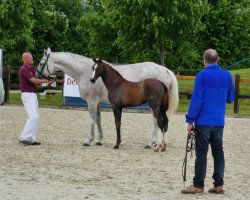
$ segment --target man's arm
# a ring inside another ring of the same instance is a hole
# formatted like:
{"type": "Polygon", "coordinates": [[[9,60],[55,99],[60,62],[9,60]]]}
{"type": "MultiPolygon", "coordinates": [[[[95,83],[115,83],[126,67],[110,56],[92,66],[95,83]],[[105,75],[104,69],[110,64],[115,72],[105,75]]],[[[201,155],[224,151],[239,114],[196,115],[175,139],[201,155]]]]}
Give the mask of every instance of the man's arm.
{"type": "Polygon", "coordinates": [[[32,82],[32,83],[37,85],[38,83],[38,85],[44,83],[52,83],[56,80],[39,79],[34,78],[36,77],[32,77],[28,80],[31,82],[32,82]]]}
{"type": "Polygon", "coordinates": [[[200,112],[202,106],[203,90],[204,90],[202,81],[203,77],[203,75],[202,74],[198,74],[196,77],[195,81],[194,88],[192,95],[192,96],[189,107],[188,112],[186,116],[186,122],[190,124],[193,124],[195,121],[200,112]]]}
{"type": "Polygon", "coordinates": [[[235,93],[233,79],[230,73],[229,89],[227,98],[226,102],[228,103],[232,103],[233,102],[235,97],[235,93]]]}

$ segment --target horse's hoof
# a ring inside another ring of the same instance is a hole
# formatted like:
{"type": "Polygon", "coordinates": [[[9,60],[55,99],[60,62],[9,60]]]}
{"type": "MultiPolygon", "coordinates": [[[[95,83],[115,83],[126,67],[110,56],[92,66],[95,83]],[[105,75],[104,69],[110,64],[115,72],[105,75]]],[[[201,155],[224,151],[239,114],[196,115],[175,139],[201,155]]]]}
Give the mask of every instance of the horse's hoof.
{"type": "Polygon", "coordinates": [[[90,144],[88,143],[84,143],[83,146],[90,146],[90,144]]]}
{"type": "Polygon", "coordinates": [[[96,144],[94,145],[101,146],[102,146],[102,143],[100,142],[96,142],[96,144]]]}
{"type": "Polygon", "coordinates": [[[145,145],[144,148],[147,149],[151,149],[151,146],[149,145],[145,145]]]}
{"type": "Polygon", "coordinates": [[[112,148],[115,149],[119,149],[119,146],[116,145],[112,148]]]}
{"type": "Polygon", "coordinates": [[[161,150],[162,152],[166,151],[167,144],[163,144],[163,146],[161,150]]]}

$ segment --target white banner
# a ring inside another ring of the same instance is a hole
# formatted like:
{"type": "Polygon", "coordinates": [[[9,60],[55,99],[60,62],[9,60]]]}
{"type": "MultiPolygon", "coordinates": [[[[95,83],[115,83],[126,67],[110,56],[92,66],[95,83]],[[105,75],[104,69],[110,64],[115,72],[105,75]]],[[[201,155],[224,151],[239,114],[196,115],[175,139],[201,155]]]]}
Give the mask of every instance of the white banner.
{"type": "Polygon", "coordinates": [[[69,97],[80,97],[79,88],[76,82],[76,81],[66,74],[65,73],[64,82],[64,86],[63,90],[64,96],[69,97]]]}

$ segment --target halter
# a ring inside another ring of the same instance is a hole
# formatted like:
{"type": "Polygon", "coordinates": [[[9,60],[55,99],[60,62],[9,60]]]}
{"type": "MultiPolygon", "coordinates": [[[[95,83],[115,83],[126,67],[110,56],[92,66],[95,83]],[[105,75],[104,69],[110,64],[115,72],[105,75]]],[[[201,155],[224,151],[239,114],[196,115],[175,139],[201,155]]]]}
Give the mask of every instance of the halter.
{"type": "Polygon", "coordinates": [[[94,66],[98,63],[94,62],[94,65],[91,67],[94,72],[94,66]]]}
{"type": "Polygon", "coordinates": [[[54,77],[48,76],[48,77],[43,74],[43,72],[46,65],[47,69],[48,72],[50,76],[51,75],[52,75],[49,70],[48,65],[48,61],[50,54],[51,53],[49,53],[46,58],[45,61],[45,62],[42,67],[40,71],[37,69],[36,70],[40,76],[41,75],[44,79],[52,80],[50,79],[56,79],[54,77]]]}

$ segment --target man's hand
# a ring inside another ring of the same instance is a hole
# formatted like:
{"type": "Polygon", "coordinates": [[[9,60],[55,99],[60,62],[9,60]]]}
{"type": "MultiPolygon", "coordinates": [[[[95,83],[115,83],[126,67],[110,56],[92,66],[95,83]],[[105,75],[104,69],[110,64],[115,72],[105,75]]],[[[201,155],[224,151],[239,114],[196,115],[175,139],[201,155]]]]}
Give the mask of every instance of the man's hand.
{"type": "Polygon", "coordinates": [[[188,134],[191,134],[191,130],[192,131],[195,129],[194,124],[188,124],[188,127],[187,128],[188,134]]]}
{"type": "Polygon", "coordinates": [[[54,80],[56,79],[50,79],[50,81],[49,79],[47,83],[51,83],[50,84],[56,81],[54,80]]]}
{"type": "Polygon", "coordinates": [[[64,79],[58,80],[60,79],[56,79],[56,82],[59,83],[64,83],[64,79]]]}

